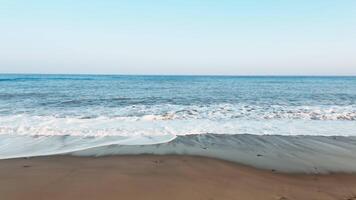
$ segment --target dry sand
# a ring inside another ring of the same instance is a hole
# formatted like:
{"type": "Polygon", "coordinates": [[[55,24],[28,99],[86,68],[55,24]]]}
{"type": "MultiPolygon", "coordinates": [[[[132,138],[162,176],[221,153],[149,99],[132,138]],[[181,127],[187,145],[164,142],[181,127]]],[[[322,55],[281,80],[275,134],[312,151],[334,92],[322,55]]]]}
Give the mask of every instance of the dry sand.
{"type": "Polygon", "coordinates": [[[40,157],[28,159],[20,159],[0,160],[0,200],[84,200],[116,200],[120,199],[127,200],[135,199],[156,200],[173,200],[178,199],[191,200],[214,200],[231,199],[256,200],[261,199],[266,200],[271,199],[275,200],[300,199],[304,200],[311,199],[317,199],[324,200],[333,199],[356,200],[356,174],[305,175],[301,174],[284,174],[273,171],[265,171],[229,162],[209,158],[185,156],[163,156],[142,155],[138,156],[120,156],[93,158],[89,157],[54,156],[48,157],[40,157]]]}

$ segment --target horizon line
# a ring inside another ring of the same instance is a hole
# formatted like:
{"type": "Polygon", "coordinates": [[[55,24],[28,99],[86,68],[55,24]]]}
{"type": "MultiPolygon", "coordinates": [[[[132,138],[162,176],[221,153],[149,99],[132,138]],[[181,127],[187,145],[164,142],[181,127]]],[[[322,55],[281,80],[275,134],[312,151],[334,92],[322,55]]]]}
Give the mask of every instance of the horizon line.
{"type": "Polygon", "coordinates": [[[232,77],[356,77],[356,74],[349,75],[321,74],[290,74],[163,74],[165,73],[159,74],[143,74],[145,73],[140,74],[136,74],[132,73],[133,74],[117,73],[26,73],[28,72],[23,73],[1,72],[0,71],[0,75],[74,75],[72,76],[79,75],[90,75],[95,76],[93,75],[104,76],[211,76],[232,77]]]}

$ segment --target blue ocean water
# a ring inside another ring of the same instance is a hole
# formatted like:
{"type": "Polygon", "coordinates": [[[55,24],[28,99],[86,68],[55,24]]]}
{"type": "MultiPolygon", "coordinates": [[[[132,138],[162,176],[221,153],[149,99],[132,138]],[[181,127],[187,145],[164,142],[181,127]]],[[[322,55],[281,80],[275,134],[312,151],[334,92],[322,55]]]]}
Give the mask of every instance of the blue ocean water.
{"type": "Polygon", "coordinates": [[[271,135],[293,135],[356,136],[356,77],[312,77],[244,76],[152,76],[108,75],[33,75],[1,74],[0,80],[0,154],[10,157],[16,155],[22,155],[25,150],[31,155],[31,147],[34,152],[34,145],[46,139],[45,147],[40,146],[38,152],[50,147],[56,147],[50,152],[62,152],[87,148],[98,145],[117,144],[127,145],[163,143],[173,140],[178,136],[197,134],[234,134],[271,135]],[[63,143],[56,141],[47,141],[52,136],[71,136],[81,138],[65,143],[66,147],[73,145],[72,150],[63,150],[63,143]],[[10,143],[18,146],[8,149],[10,143]],[[25,148],[18,148],[24,144],[30,144],[25,148]],[[89,141],[87,137],[95,139],[89,141]],[[37,138],[36,143],[31,140],[37,138]]]}
{"type": "MultiPolygon", "coordinates": [[[[268,109],[261,114],[286,111],[300,107],[317,107],[321,109],[346,108],[354,108],[356,101],[356,77],[252,77],[206,76],[121,76],[99,75],[0,75],[0,116],[21,114],[38,115],[53,115],[65,117],[72,116],[94,117],[103,116],[141,116],[145,114],[163,114],[171,110],[153,111],[141,111],[134,108],[131,113],[120,113],[117,109],[139,106],[149,109],[155,107],[179,106],[183,108],[189,106],[204,107],[225,105],[243,107],[250,107],[247,114],[253,113],[260,108],[268,109]],[[274,109],[281,106],[280,110],[274,109]]],[[[337,116],[341,119],[355,120],[354,110],[347,110],[351,116],[337,116]]],[[[189,112],[182,109],[182,112],[189,112]]]]}

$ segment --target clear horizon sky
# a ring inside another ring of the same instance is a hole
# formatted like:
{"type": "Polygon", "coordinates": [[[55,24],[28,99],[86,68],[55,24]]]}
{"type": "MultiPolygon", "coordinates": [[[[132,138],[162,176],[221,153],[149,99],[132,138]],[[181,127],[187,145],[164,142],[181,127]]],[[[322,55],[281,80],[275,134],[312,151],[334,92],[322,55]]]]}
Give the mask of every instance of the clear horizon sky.
{"type": "Polygon", "coordinates": [[[187,0],[157,0],[149,1],[129,0],[125,1],[103,0],[63,0],[57,1],[35,0],[0,0],[0,73],[36,73],[137,74],[242,75],[356,75],[356,0],[350,0],[187,0]]]}

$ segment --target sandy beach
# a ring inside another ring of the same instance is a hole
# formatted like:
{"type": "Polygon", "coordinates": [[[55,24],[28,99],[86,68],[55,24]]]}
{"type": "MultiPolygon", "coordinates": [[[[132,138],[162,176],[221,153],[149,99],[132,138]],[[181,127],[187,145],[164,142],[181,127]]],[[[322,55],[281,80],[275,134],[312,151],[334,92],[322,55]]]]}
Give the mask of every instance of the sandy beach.
{"type": "Polygon", "coordinates": [[[202,157],[182,156],[165,156],[141,155],[137,156],[80,157],[68,156],[57,156],[0,160],[0,200],[18,200],[22,199],[31,200],[51,199],[56,200],[99,199],[103,200],[120,199],[128,200],[133,199],[195,199],[204,199],[208,200],[217,199],[262,199],[266,200],[319,199],[325,200],[332,199],[342,199],[349,200],[356,199],[356,174],[330,174],[326,175],[306,174],[289,174],[257,169],[225,161],[202,157]]]}

